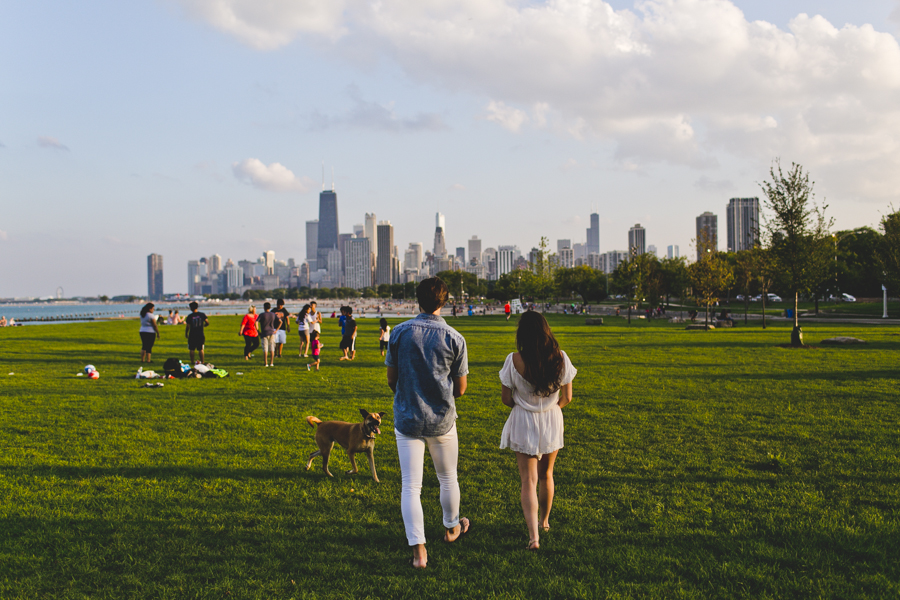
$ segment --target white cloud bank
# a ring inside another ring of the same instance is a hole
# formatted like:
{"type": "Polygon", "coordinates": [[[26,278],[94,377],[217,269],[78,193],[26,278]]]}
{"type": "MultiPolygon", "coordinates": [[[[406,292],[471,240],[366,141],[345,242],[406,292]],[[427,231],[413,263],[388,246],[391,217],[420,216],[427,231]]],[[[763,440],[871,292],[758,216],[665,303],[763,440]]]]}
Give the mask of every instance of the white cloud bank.
{"type": "Polygon", "coordinates": [[[660,161],[703,169],[717,166],[716,154],[724,152],[765,165],[776,155],[803,163],[814,172],[828,169],[832,192],[872,199],[895,197],[900,186],[900,46],[894,36],[867,25],[836,28],[820,16],[797,15],[785,30],[764,21],[750,22],[730,0],[638,0],[635,9],[617,11],[601,0],[550,0],[540,4],[506,0],[378,0],[303,0],[178,0],[190,12],[254,48],[270,49],[313,36],[330,41],[335,52],[391,58],[414,80],[485,97],[485,118],[515,133],[530,128],[549,128],[567,136],[615,140],[620,165],[638,165],[660,161]]]}
{"type": "Polygon", "coordinates": [[[297,177],[288,169],[279,163],[273,163],[267,166],[257,158],[249,158],[232,164],[232,171],[236,178],[262,190],[280,192],[295,192],[304,193],[313,188],[314,182],[308,177],[297,177]]]}

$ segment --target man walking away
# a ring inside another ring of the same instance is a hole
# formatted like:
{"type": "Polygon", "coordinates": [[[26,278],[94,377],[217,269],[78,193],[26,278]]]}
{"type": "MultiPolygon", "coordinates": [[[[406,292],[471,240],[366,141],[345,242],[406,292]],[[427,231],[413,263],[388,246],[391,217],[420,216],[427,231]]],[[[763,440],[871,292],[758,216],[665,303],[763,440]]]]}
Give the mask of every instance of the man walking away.
{"type": "Polygon", "coordinates": [[[195,364],[195,350],[199,350],[200,363],[205,363],[205,329],[209,324],[208,317],[202,312],[198,312],[199,304],[195,301],[189,304],[191,313],[185,320],[186,325],[185,336],[187,338],[190,355],[190,361],[191,365],[195,364]]]}
{"type": "Polygon", "coordinates": [[[258,317],[257,322],[257,327],[259,330],[264,356],[265,367],[274,366],[276,339],[276,333],[280,325],[280,317],[276,313],[270,312],[271,304],[268,302],[264,303],[265,312],[258,317]]]}
{"type": "Polygon", "coordinates": [[[440,501],[443,511],[444,541],[453,542],[470,529],[470,520],[459,515],[460,493],[457,476],[458,448],[455,400],[466,392],[468,368],[466,340],[439,315],[447,300],[448,290],[444,282],[437,277],[423,280],[416,289],[421,314],[395,327],[391,334],[385,361],[388,385],[394,393],[394,427],[402,478],[401,493],[401,511],[409,544],[413,549],[413,568],[425,568],[427,561],[424,515],[420,501],[426,445],[432,458],[440,487],[440,501]]]}
{"type": "Polygon", "coordinates": [[[279,298],[276,303],[276,308],[273,312],[281,318],[281,323],[276,333],[276,338],[275,342],[276,346],[275,354],[277,358],[282,358],[282,353],[283,347],[286,343],[287,339],[287,335],[290,331],[290,315],[286,308],[284,307],[285,303],[283,299],[279,298]]]}

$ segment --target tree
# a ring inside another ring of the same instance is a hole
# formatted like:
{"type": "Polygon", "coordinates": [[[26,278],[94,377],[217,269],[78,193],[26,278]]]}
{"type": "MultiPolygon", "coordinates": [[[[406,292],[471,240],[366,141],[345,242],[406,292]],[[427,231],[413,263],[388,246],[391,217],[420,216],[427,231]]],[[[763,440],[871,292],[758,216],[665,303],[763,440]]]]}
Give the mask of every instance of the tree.
{"type": "Polygon", "coordinates": [[[555,286],[554,275],[557,268],[556,255],[550,252],[549,240],[546,236],[542,236],[534,261],[530,265],[532,276],[526,281],[527,287],[522,290],[532,296],[544,300],[553,293],[555,286]]]}
{"type": "Polygon", "coordinates": [[[747,324],[751,290],[755,277],[753,255],[752,250],[743,250],[736,253],[733,271],[736,286],[743,296],[743,300],[745,307],[744,323],[747,324]]]}
{"type": "Polygon", "coordinates": [[[777,158],[770,170],[771,181],[763,182],[761,186],[765,196],[764,205],[771,214],[765,217],[766,244],[770,249],[780,277],[794,298],[794,327],[791,338],[792,345],[802,346],[802,332],[799,326],[798,315],[799,296],[801,292],[816,293],[819,285],[828,275],[831,240],[829,233],[833,220],[825,218],[826,205],[819,206],[814,202],[813,186],[808,173],[795,162],[787,173],[783,172],[780,162],[777,158]]]}
{"type": "Polygon", "coordinates": [[[690,279],[685,256],[676,258],[667,258],[659,261],[658,268],[660,279],[660,293],[665,299],[666,308],[668,308],[670,297],[675,296],[682,298],[685,296],[685,291],[690,285],[690,279]]]}
{"type": "Polygon", "coordinates": [[[478,281],[475,274],[460,270],[448,270],[437,273],[436,276],[445,282],[448,288],[449,292],[457,302],[462,301],[465,296],[470,296],[474,295],[478,288],[478,281]]]}
{"type": "Polygon", "coordinates": [[[706,233],[701,231],[701,239],[697,241],[698,248],[703,248],[704,252],[699,256],[700,260],[690,265],[689,270],[692,286],[695,294],[706,307],[705,324],[709,327],[709,308],[719,297],[720,292],[732,285],[734,278],[731,268],[723,254],[714,250],[706,238],[706,233]]]}
{"type": "Polygon", "coordinates": [[[900,288],[900,211],[896,211],[882,218],[881,225],[884,234],[878,249],[877,261],[882,273],[882,280],[887,288],[895,292],[900,288]]]}
{"type": "Polygon", "coordinates": [[[581,297],[583,304],[587,304],[591,299],[602,300],[605,296],[605,274],[583,265],[572,268],[561,268],[557,270],[555,278],[558,289],[564,294],[576,294],[581,297]]]}

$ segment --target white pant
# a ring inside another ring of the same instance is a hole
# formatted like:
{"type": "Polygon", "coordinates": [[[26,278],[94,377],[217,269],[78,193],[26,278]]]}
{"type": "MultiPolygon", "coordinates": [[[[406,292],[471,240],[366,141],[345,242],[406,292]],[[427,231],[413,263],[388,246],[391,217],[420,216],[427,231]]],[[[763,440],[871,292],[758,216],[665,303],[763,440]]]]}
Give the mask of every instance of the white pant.
{"type": "Polygon", "coordinates": [[[420,499],[424,466],[424,455],[426,443],[432,458],[440,485],[440,500],[443,511],[443,524],[445,528],[452,528],[459,524],[459,509],[460,495],[457,477],[458,449],[458,438],[455,423],[450,431],[442,436],[422,438],[408,437],[395,430],[395,434],[402,477],[401,510],[409,545],[425,544],[424,518],[420,499]]]}

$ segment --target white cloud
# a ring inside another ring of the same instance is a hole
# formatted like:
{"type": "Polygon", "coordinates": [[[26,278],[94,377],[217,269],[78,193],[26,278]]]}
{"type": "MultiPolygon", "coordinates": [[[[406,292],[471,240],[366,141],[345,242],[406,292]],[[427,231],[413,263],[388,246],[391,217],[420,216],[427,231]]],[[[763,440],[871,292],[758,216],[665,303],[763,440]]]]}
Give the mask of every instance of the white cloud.
{"type": "MultiPolygon", "coordinates": [[[[810,171],[828,170],[833,191],[877,199],[892,198],[900,186],[900,45],[895,37],[867,25],[835,27],[821,16],[798,14],[785,30],[764,21],[749,21],[731,0],[641,0],[634,10],[615,10],[603,0],[549,0],[539,3],[512,0],[400,0],[320,2],[280,0],[179,0],[193,13],[255,48],[274,48],[310,33],[329,37],[334,51],[345,56],[385,57],[397,63],[414,80],[455,92],[467,92],[488,102],[484,117],[512,132],[545,127],[563,135],[616,142],[616,161],[633,168],[659,161],[701,169],[717,167],[716,155],[723,152],[766,166],[774,156],[803,163],[810,171]]],[[[378,123],[378,110],[366,117],[378,123]]]]}
{"type": "Polygon", "coordinates": [[[515,133],[519,131],[524,123],[529,119],[527,114],[524,111],[508,106],[501,101],[492,101],[486,107],[485,119],[491,121],[498,123],[508,130],[515,133]]]}
{"type": "Polygon", "coordinates": [[[39,136],[37,140],[38,146],[45,148],[69,151],[68,147],[60,142],[55,138],[47,136],[39,136]]]}
{"type": "Polygon", "coordinates": [[[347,33],[342,21],[345,2],[340,0],[170,0],[180,5],[188,15],[208,23],[217,29],[233,36],[248,46],[262,50],[272,50],[286,45],[299,35],[309,34],[334,40],[347,33]]]}
{"type": "Polygon", "coordinates": [[[236,178],[262,190],[280,192],[296,192],[305,193],[314,187],[314,182],[308,177],[298,178],[288,169],[279,163],[273,163],[267,166],[261,161],[255,158],[249,158],[232,164],[232,170],[236,178]]]}

